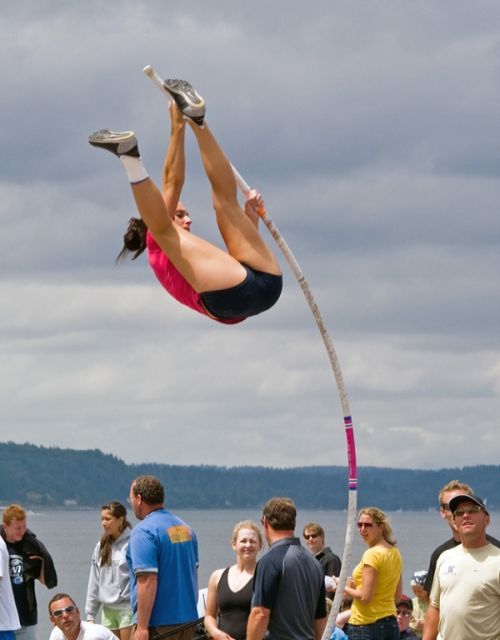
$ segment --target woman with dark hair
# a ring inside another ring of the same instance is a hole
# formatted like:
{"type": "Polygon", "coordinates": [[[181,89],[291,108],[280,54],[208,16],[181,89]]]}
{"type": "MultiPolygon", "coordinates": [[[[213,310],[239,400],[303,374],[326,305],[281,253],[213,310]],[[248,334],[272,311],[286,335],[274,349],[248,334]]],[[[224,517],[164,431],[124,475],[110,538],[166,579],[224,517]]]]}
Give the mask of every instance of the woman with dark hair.
{"type": "Polygon", "coordinates": [[[352,574],[352,578],[345,588],[345,598],[352,598],[351,613],[346,631],[350,640],[399,640],[399,630],[396,617],[396,605],[402,593],[402,559],[385,513],[378,508],[371,507],[360,510],[357,524],[361,537],[368,547],[352,574]]]}
{"type": "Polygon", "coordinates": [[[102,506],[101,519],[104,533],[94,549],[89,577],[85,609],[87,621],[94,622],[99,608],[102,607],[102,624],[112,630],[114,634],[123,640],[129,640],[132,627],[132,611],[130,601],[130,578],[126,555],[130,534],[131,525],[127,519],[127,510],[120,502],[112,501],[102,506]]]}
{"type": "Polygon", "coordinates": [[[141,220],[132,219],[124,239],[124,248],[118,258],[124,257],[128,251],[134,252],[133,260],[147,247],[149,262],[160,282],[175,299],[199,312],[225,324],[234,324],[268,309],[276,303],[282,291],[282,275],[278,262],[258,231],[258,213],[263,207],[262,196],[252,191],[243,210],[237,200],[237,184],[230,164],[208,126],[204,124],[205,102],[187,82],[175,80],[165,80],[164,86],[174,100],[170,105],[171,133],[164,165],[162,191],[157,188],[143,166],[135,135],[132,131],[117,133],[105,129],[90,135],[89,142],[94,146],[106,149],[119,157],[127,173],[141,220]],[[196,138],[204,167],[212,188],[212,196],[218,226],[227,251],[221,249],[190,232],[191,219],[180,199],[185,177],[185,154],[184,147],[186,118],[196,138]]]}

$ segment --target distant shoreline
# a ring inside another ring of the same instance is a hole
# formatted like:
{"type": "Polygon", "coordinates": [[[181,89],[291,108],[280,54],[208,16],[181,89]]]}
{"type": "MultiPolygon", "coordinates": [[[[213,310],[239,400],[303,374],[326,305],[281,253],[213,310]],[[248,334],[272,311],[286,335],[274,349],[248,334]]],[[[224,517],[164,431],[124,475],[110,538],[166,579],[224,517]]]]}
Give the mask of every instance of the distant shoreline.
{"type": "MultiPolygon", "coordinates": [[[[103,453],[97,449],[86,451],[8,442],[0,444],[0,504],[20,503],[30,509],[85,510],[96,508],[112,499],[126,503],[131,481],[139,475],[156,475],[165,486],[166,504],[173,510],[207,510],[259,509],[271,496],[284,495],[291,497],[299,508],[334,511],[344,511],[348,505],[348,466],[318,466],[289,468],[255,467],[222,467],[203,465],[145,464],[128,464],[115,456],[103,453]]],[[[454,479],[467,483],[486,501],[491,510],[500,507],[500,465],[479,465],[467,467],[430,470],[371,467],[358,466],[358,508],[374,505],[386,511],[401,511],[424,512],[437,509],[438,493],[442,486],[454,479]]]]}

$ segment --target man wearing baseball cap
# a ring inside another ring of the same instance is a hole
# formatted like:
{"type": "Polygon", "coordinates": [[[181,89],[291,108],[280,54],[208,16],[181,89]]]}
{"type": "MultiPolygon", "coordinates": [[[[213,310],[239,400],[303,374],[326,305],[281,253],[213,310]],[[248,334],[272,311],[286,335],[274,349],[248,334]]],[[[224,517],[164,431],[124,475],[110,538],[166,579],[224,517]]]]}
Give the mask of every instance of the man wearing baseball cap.
{"type": "Polygon", "coordinates": [[[397,619],[400,635],[400,639],[409,640],[418,640],[418,638],[415,634],[409,627],[410,622],[413,609],[413,605],[412,600],[409,596],[402,594],[399,599],[396,605],[397,619]]]}
{"type": "MultiPolygon", "coordinates": [[[[441,544],[433,551],[430,558],[427,576],[423,586],[428,595],[430,594],[434,577],[437,561],[440,555],[447,550],[453,548],[461,543],[453,518],[449,505],[451,499],[458,495],[465,494],[475,494],[471,486],[457,480],[452,480],[440,489],[438,496],[439,512],[443,521],[447,523],[453,536],[441,544]]],[[[488,540],[498,547],[500,547],[500,541],[491,536],[487,535],[488,540]]]]}
{"type": "Polygon", "coordinates": [[[496,640],[500,638],[500,550],[487,540],[486,529],[490,522],[490,516],[483,500],[474,494],[458,494],[450,500],[449,507],[462,543],[454,548],[443,552],[438,560],[430,598],[430,603],[424,627],[423,640],[435,640],[439,632],[441,640],[496,640]]]}

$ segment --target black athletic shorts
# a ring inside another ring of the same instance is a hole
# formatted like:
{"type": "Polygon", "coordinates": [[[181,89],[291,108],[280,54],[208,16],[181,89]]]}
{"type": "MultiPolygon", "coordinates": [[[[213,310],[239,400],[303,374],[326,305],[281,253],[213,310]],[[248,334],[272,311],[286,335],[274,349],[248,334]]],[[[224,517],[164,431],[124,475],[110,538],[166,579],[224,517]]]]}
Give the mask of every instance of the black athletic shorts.
{"type": "Polygon", "coordinates": [[[255,270],[242,263],[247,275],[243,282],[233,287],[221,290],[200,293],[201,300],[207,311],[216,318],[227,319],[245,318],[259,314],[271,308],[278,300],[282,291],[282,275],[275,275],[255,270]]]}

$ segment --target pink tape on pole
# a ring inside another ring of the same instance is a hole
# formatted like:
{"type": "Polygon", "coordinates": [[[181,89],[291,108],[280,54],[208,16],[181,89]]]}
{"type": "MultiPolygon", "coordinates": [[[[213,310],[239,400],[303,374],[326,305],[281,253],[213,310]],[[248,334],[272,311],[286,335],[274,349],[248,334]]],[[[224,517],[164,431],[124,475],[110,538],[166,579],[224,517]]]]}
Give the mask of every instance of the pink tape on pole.
{"type": "Polygon", "coordinates": [[[349,467],[349,490],[357,490],[357,469],[355,445],[353,425],[351,416],[345,416],[344,421],[347,444],[348,459],[349,467]]]}

